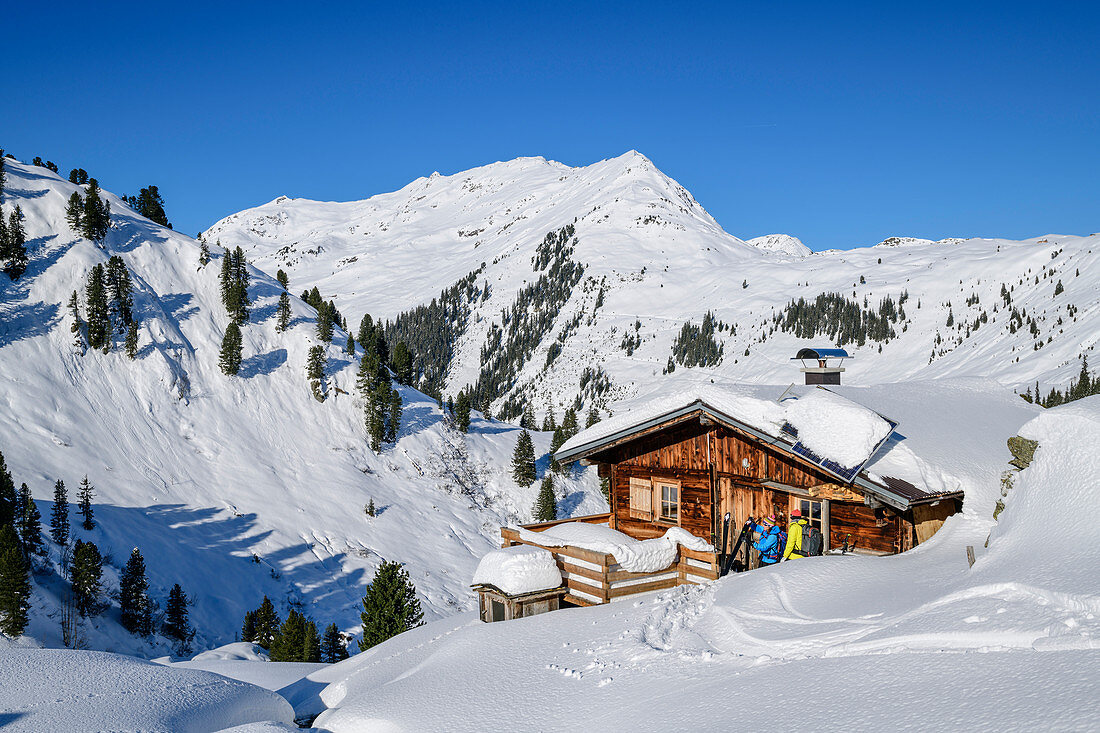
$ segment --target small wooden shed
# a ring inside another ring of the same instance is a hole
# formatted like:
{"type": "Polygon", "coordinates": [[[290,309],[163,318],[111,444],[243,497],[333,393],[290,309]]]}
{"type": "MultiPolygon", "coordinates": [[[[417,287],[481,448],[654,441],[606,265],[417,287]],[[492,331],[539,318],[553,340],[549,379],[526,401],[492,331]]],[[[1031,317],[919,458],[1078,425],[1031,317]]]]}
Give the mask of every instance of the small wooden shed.
{"type": "Polygon", "coordinates": [[[495,586],[487,584],[480,584],[472,586],[479,596],[480,617],[483,622],[493,622],[510,620],[558,610],[566,591],[565,587],[536,591],[513,595],[506,593],[495,586]]]}

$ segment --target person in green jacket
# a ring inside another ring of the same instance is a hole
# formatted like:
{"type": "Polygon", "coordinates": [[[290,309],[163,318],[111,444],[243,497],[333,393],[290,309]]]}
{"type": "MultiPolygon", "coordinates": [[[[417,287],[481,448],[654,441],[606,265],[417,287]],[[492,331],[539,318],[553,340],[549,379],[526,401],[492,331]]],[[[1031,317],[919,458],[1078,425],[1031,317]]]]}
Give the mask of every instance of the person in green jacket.
{"type": "Polygon", "coordinates": [[[783,555],[783,560],[801,558],[806,557],[801,553],[802,547],[803,528],[808,524],[805,518],[803,518],[799,509],[793,509],[790,514],[790,520],[787,535],[787,541],[783,555]]]}

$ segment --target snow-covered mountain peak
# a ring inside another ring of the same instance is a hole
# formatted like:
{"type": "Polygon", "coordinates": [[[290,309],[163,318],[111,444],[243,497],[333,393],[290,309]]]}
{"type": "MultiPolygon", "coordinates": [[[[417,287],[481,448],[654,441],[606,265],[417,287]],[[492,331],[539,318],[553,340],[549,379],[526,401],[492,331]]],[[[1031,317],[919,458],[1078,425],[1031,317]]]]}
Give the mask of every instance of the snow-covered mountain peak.
{"type": "Polygon", "coordinates": [[[804,257],[813,254],[812,250],[801,242],[797,237],[784,234],[770,234],[746,240],[746,244],[768,252],[797,257],[804,257]]]}

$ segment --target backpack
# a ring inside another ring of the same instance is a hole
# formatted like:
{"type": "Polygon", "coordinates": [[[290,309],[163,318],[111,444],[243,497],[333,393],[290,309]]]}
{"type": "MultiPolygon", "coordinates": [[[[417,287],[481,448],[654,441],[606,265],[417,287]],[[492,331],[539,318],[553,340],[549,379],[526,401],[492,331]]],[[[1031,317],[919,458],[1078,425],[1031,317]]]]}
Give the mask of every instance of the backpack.
{"type": "Polygon", "coordinates": [[[787,540],[787,531],[780,529],[777,534],[775,547],[770,552],[762,554],[761,557],[770,562],[775,562],[779,560],[785,548],[787,540]]]}
{"type": "Polygon", "coordinates": [[[807,524],[802,529],[802,539],[799,551],[803,556],[821,556],[823,553],[823,537],[820,530],[807,524]]]}

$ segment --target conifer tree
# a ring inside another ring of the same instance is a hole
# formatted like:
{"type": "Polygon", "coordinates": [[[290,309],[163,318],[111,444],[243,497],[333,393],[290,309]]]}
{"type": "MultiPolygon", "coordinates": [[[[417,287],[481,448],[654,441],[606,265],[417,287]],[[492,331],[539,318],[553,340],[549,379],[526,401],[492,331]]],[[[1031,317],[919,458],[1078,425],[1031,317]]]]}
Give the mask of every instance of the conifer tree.
{"type": "Polygon", "coordinates": [[[327,396],[324,384],[325,369],[327,360],[323,346],[317,345],[310,348],[307,364],[307,375],[313,395],[317,401],[324,402],[327,396]]]}
{"type": "Polygon", "coordinates": [[[320,640],[316,624],[311,620],[307,620],[303,630],[300,661],[310,663],[319,663],[321,660],[320,640]]]}
{"type": "Polygon", "coordinates": [[[280,294],[277,310],[277,316],[276,329],[280,332],[284,332],[288,329],[291,315],[290,301],[288,293],[285,291],[280,294]]]}
{"type": "Polygon", "coordinates": [[[20,637],[26,628],[28,621],[28,613],[31,590],[29,571],[29,564],[21,549],[17,536],[11,525],[2,525],[0,529],[0,632],[12,637],[20,637]]]}
{"type": "Polygon", "coordinates": [[[260,607],[254,613],[254,636],[249,640],[270,651],[279,632],[281,621],[270,599],[265,595],[260,607]]]}
{"type": "Polygon", "coordinates": [[[598,412],[595,407],[591,407],[588,413],[586,421],[585,429],[591,428],[600,421],[600,417],[598,412]]]}
{"type": "Polygon", "coordinates": [[[13,478],[6,465],[3,455],[0,453],[0,526],[14,523],[18,515],[18,506],[19,502],[13,478]]]}
{"type": "Polygon", "coordinates": [[[94,265],[91,271],[86,288],[87,327],[88,343],[91,348],[107,350],[110,344],[110,327],[108,297],[105,269],[102,263],[94,265]]]}
{"type": "Polygon", "coordinates": [[[520,424],[521,427],[526,430],[536,430],[537,428],[533,410],[530,403],[526,403],[521,417],[520,424]]]}
{"type": "Polygon", "coordinates": [[[102,565],[102,557],[98,548],[94,543],[82,541],[78,539],[74,547],[70,572],[72,590],[77,612],[84,617],[98,613],[101,593],[102,565]]]}
{"type": "Polygon", "coordinates": [[[200,242],[200,250],[199,261],[200,267],[205,268],[209,263],[211,259],[210,250],[208,245],[204,240],[200,242]]]}
{"type": "Polygon", "coordinates": [[[241,633],[241,640],[247,642],[254,642],[256,637],[256,617],[257,611],[246,611],[241,633]]]}
{"type": "Polygon", "coordinates": [[[248,293],[250,278],[247,268],[247,262],[242,249],[239,245],[234,250],[232,256],[231,270],[233,277],[233,282],[231,287],[232,293],[231,299],[233,307],[230,314],[237,323],[244,323],[249,320],[250,308],[250,301],[248,293]]]}
{"type": "Polygon", "coordinates": [[[55,544],[64,547],[68,543],[70,531],[69,513],[67,494],[63,480],[58,479],[55,484],[53,505],[51,511],[50,525],[51,529],[51,538],[55,544]]]}
{"type": "Polygon", "coordinates": [[[68,307],[72,321],[70,326],[70,330],[73,335],[73,347],[83,355],[86,351],[87,345],[84,338],[84,323],[79,311],[79,304],[77,292],[74,290],[69,300],[68,307]]]}
{"type": "Polygon", "coordinates": [[[397,389],[391,389],[390,394],[388,408],[388,413],[386,423],[386,441],[392,443],[396,442],[399,433],[402,413],[403,402],[400,394],[397,389]]]}
{"type": "Polygon", "coordinates": [[[243,345],[240,329],[235,321],[230,321],[224,334],[220,352],[219,365],[224,374],[231,376],[237,375],[241,366],[243,345]]]}
{"type": "Polygon", "coordinates": [[[548,475],[542,481],[533,511],[534,519],[535,522],[542,522],[553,521],[557,519],[557,509],[552,477],[548,475]]]}
{"type": "Polygon", "coordinates": [[[125,353],[130,360],[135,360],[138,352],[139,332],[139,323],[137,319],[132,319],[127,327],[127,331],[125,343],[125,353]]]}
{"type": "Polygon", "coordinates": [[[194,634],[189,622],[188,599],[181,587],[177,582],[170,591],[165,608],[165,618],[163,630],[165,635],[178,641],[178,650],[184,654],[190,651],[190,642],[194,634]]]}
{"type": "Polygon", "coordinates": [[[459,394],[455,402],[455,417],[456,425],[461,432],[466,433],[469,431],[471,415],[471,403],[469,395],[464,389],[459,394]]]}
{"type": "Polygon", "coordinates": [[[22,483],[20,490],[20,506],[22,514],[18,522],[19,534],[24,552],[28,557],[35,555],[42,555],[44,551],[43,541],[41,537],[41,515],[26,483],[22,483]]]}
{"type": "Polygon", "coordinates": [[[95,528],[93,509],[91,503],[94,496],[94,488],[90,483],[86,474],[83,478],[78,490],[78,512],[83,516],[82,526],[84,530],[89,531],[95,528]]]}
{"type": "Polygon", "coordinates": [[[110,311],[116,319],[119,334],[125,333],[127,327],[132,319],[132,282],[128,269],[120,256],[115,255],[109,259],[106,269],[106,278],[108,291],[110,299],[110,311]]]}
{"type": "Polygon", "coordinates": [[[542,429],[543,432],[551,432],[557,429],[553,408],[551,405],[547,411],[547,413],[543,420],[542,429]]]}
{"type": "Polygon", "coordinates": [[[141,636],[149,636],[153,633],[152,610],[148,595],[148,584],[143,556],[138,548],[134,547],[119,579],[119,597],[121,612],[121,624],[131,633],[141,636]]]}
{"type": "Polygon", "coordinates": [[[412,357],[406,344],[404,341],[399,341],[395,347],[391,361],[391,365],[397,382],[404,385],[413,386],[413,372],[412,357]]]}
{"type": "Polygon", "coordinates": [[[71,169],[68,180],[72,183],[80,185],[87,185],[89,178],[87,171],[81,168],[71,169]]]}
{"type": "Polygon", "coordinates": [[[4,271],[12,281],[17,280],[26,270],[28,259],[25,244],[25,231],[22,224],[24,217],[21,207],[17,205],[10,215],[1,259],[5,259],[4,271]]]}
{"type": "Polygon", "coordinates": [[[327,303],[321,302],[317,308],[317,336],[322,343],[328,343],[332,340],[333,334],[333,321],[332,312],[327,303]]]}
{"type": "Polygon", "coordinates": [[[84,205],[83,199],[79,193],[74,191],[69,198],[68,205],[66,211],[66,220],[72,230],[79,234],[83,232],[82,221],[84,205]]]}
{"type": "Polygon", "coordinates": [[[399,562],[384,560],[378,568],[362,602],[364,610],[361,614],[363,629],[363,638],[359,643],[360,650],[366,650],[398,634],[421,625],[423,621],[423,615],[416,591],[406,571],[399,562]]]}
{"type": "Polygon", "coordinates": [[[520,433],[513,456],[512,469],[513,478],[520,486],[529,486],[535,481],[536,477],[535,455],[533,442],[528,431],[524,429],[520,433]]]}
{"type": "Polygon", "coordinates": [[[331,623],[326,627],[320,643],[320,661],[326,663],[332,664],[347,659],[349,655],[346,646],[346,642],[335,623],[331,623]]]}
{"type": "Polygon", "coordinates": [[[561,427],[564,440],[568,440],[578,432],[578,423],[576,410],[571,407],[566,410],[561,427]]]}
{"type": "Polygon", "coordinates": [[[306,628],[311,623],[298,611],[291,609],[286,619],[282,624],[269,650],[271,661],[276,662],[296,662],[303,661],[302,652],[305,644],[306,628]]]}
{"type": "Polygon", "coordinates": [[[284,290],[288,290],[289,286],[289,279],[287,273],[281,269],[278,269],[276,276],[277,281],[278,281],[284,290]]]}
{"type": "Polygon", "coordinates": [[[84,237],[98,243],[102,242],[110,228],[110,206],[108,202],[100,197],[98,183],[95,178],[89,180],[84,199],[84,206],[81,220],[82,224],[82,233],[84,237]]]}
{"type": "MultiPolygon", "coordinates": [[[[234,282],[232,266],[232,255],[227,249],[223,254],[222,261],[219,272],[219,281],[223,305],[226,307],[228,313],[232,315],[235,309],[233,305],[233,286],[234,282]]],[[[220,247],[220,239],[218,243],[220,247]]]]}
{"type": "Polygon", "coordinates": [[[137,197],[127,197],[127,204],[142,216],[154,222],[171,229],[172,227],[167,217],[163,206],[164,202],[156,185],[141,189],[137,197]]]}
{"type": "Polygon", "coordinates": [[[345,353],[350,356],[354,356],[355,352],[355,343],[353,335],[349,335],[346,342],[345,349],[345,353]]]}

